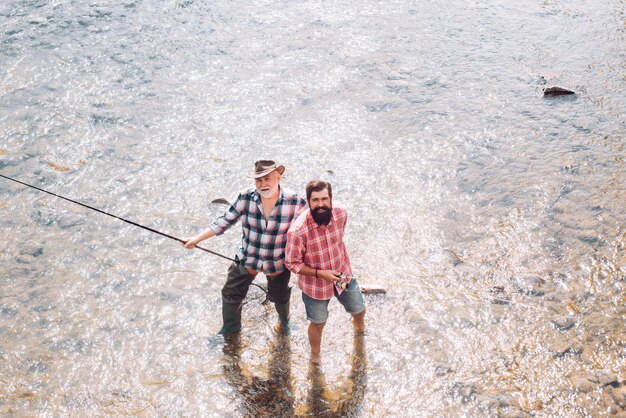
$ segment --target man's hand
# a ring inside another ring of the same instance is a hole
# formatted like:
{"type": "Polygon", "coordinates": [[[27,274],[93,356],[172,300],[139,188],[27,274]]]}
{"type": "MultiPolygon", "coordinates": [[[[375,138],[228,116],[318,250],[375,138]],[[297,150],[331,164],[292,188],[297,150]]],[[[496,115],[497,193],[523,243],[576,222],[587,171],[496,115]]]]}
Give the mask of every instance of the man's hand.
{"type": "Polygon", "coordinates": [[[208,228],[203,231],[195,236],[191,238],[185,239],[183,246],[188,249],[192,249],[193,248],[200,242],[215,235],[211,228],[208,228]]]}
{"type": "Polygon", "coordinates": [[[317,273],[317,277],[329,282],[333,283],[341,280],[340,276],[341,272],[337,271],[325,270],[318,270],[317,273]]]}
{"type": "Polygon", "coordinates": [[[185,242],[183,242],[183,247],[188,248],[192,248],[196,246],[196,244],[200,241],[197,241],[192,238],[185,238],[185,242]]]}
{"type": "Polygon", "coordinates": [[[199,237],[197,236],[191,238],[185,239],[185,241],[183,244],[184,247],[188,249],[191,249],[195,247],[201,240],[197,238],[199,237]]]}

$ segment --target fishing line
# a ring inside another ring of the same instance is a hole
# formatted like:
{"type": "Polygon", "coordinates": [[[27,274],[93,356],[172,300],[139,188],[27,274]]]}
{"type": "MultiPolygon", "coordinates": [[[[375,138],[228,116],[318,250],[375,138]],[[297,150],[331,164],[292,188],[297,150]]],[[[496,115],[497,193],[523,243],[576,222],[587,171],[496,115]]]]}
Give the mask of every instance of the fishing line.
{"type": "MultiPolygon", "coordinates": [[[[6,179],[34,189],[48,194],[95,211],[122,221],[157,234],[182,243],[187,242],[181,239],[154,229],[129,220],[123,218],[74,200],[68,198],[48,191],[1,174],[0,176],[6,179]]],[[[195,248],[199,249],[206,252],[223,258],[230,261],[237,263],[237,261],[229,257],[205,248],[196,245],[195,248]]]]}

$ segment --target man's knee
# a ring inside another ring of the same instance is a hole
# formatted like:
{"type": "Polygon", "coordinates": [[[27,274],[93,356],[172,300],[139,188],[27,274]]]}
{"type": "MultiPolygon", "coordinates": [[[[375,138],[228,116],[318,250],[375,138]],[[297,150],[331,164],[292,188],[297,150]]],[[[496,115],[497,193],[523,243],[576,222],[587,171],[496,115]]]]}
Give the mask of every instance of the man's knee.
{"type": "Polygon", "coordinates": [[[275,303],[284,304],[288,303],[290,301],[291,293],[291,288],[287,286],[283,287],[285,288],[273,289],[273,291],[268,289],[268,298],[271,302],[275,303]]]}
{"type": "Polygon", "coordinates": [[[254,275],[250,275],[244,267],[237,265],[233,263],[229,268],[226,282],[221,291],[223,303],[235,304],[240,303],[245,299],[250,285],[254,279],[254,275]]]}
{"type": "Polygon", "coordinates": [[[322,332],[326,324],[326,322],[319,323],[309,322],[309,327],[314,331],[320,333],[322,332]]]}
{"type": "Polygon", "coordinates": [[[366,309],[364,306],[363,308],[360,312],[356,313],[351,313],[351,315],[355,318],[360,318],[365,316],[366,309]]]}
{"type": "Polygon", "coordinates": [[[244,292],[242,289],[235,290],[230,288],[223,287],[221,292],[222,296],[222,302],[229,304],[239,304],[244,300],[247,295],[247,287],[244,292]]]}
{"type": "Polygon", "coordinates": [[[288,303],[290,299],[291,295],[291,288],[289,285],[290,273],[287,269],[285,271],[276,276],[268,277],[268,299],[272,302],[282,304],[288,303]]]}

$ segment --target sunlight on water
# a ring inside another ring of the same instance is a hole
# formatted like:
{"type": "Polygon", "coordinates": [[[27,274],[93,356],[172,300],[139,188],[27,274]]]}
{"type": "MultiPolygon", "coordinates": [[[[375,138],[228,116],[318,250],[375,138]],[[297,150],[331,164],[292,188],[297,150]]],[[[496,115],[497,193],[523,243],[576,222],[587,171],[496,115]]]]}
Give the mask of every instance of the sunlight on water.
{"type": "MultiPolygon", "coordinates": [[[[364,335],[354,335],[349,316],[334,302],[324,334],[322,367],[310,365],[306,318],[298,289],[292,294],[292,333],[286,337],[274,332],[277,316],[260,288],[252,286],[245,306],[242,336],[227,341],[215,336],[221,325],[221,289],[229,263],[119,221],[0,179],[0,342],[0,415],[385,416],[601,416],[626,412],[625,250],[623,4],[611,1],[602,8],[581,2],[506,3],[380,2],[263,3],[116,1],[97,2],[14,0],[0,4],[0,172],[184,239],[204,228],[240,190],[252,186],[248,174],[255,160],[270,157],[287,166],[283,185],[301,192],[309,179],[322,178],[333,183],[334,199],[350,208],[346,245],[361,285],[382,285],[388,294],[366,296],[368,329],[364,335]],[[560,85],[576,90],[574,97],[543,98],[545,85],[560,85]]],[[[237,251],[241,234],[238,226],[205,246],[229,257],[237,251]]]]}

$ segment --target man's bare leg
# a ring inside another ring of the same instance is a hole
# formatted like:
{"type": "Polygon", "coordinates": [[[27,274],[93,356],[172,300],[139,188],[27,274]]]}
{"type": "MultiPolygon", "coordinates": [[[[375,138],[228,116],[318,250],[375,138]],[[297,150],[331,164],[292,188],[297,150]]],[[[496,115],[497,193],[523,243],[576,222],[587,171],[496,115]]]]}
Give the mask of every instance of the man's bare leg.
{"type": "Polygon", "coordinates": [[[365,314],[365,308],[363,311],[358,314],[353,314],[353,324],[357,332],[364,332],[365,330],[365,320],[364,322],[365,314]]]}
{"type": "Polygon", "coordinates": [[[317,324],[310,322],[308,329],[308,335],[309,341],[311,348],[311,361],[315,363],[320,363],[321,359],[320,352],[321,347],[322,333],[325,323],[317,324]]]}

